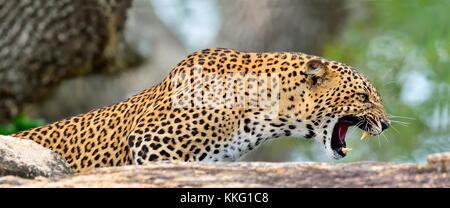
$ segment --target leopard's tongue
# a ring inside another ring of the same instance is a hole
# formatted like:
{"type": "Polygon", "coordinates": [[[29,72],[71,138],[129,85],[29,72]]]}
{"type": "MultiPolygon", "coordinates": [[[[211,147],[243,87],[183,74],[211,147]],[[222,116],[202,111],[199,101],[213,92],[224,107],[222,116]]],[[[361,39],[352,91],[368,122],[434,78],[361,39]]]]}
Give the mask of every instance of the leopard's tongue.
{"type": "Polygon", "coordinates": [[[348,124],[344,122],[345,123],[342,123],[339,125],[338,134],[340,140],[343,144],[345,142],[345,138],[347,130],[348,130],[349,126],[348,124]]]}

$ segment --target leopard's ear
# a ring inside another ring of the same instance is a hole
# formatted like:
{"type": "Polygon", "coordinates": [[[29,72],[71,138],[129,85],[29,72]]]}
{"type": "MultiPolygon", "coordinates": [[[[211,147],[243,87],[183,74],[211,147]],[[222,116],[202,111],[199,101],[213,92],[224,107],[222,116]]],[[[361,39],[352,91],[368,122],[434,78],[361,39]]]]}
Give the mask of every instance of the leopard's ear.
{"type": "Polygon", "coordinates": [[[315,59],[308,61],[305,66],[306,69],[305,73],[308,79],[308,83],[312,86],[316,86],[322,84],[323,82],[327,80],[328,70],[327,66],[320,60],[316,59],[315,59]]]}

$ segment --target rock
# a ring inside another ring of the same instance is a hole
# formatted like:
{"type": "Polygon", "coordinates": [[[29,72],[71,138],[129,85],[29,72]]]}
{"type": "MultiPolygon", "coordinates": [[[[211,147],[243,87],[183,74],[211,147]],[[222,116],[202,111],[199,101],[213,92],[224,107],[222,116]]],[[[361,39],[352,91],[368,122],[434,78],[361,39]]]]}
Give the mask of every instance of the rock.
{"type": "Polygon", "coordinates": [[[32,141],[19,139],[6,136],[0,136],[0,177],[0,187],[450,187],[450,153],[430,155],[426,164],[398,164],[381,162],[335,163],[280,163],[258,162],[208,163],[163,162],[157,162],[142,166],[129,166],[101,168],[77,175],[67,175],[71,172],[67,164],[56,154],[32,141]]]}
{"type": "Polygon", "coordinates": [[[36,180],[32,180],[15,177],[6,177],[0,178],[0,187],[450,187],[450,179],[449,172],[438,169],[432,164],[398,164],[374,162],[342,163],[338,164],[322,163],[278,163],[256,162],[216,163],[155,162],[145,166],[128,166],[98,169],[90,172],[78,175],[72,175],[58,179],[52,178],[40,178],[36,180]]]}
{"type": "Polygon", "coordinates": [[[7,136],[0,136],[0,176],[11,175],[27,178],[34,178],[38,176],[51,177],[56,177],[65,175],[71,173],[71,170],[61,157],[55,153],[30,140],[24,140],[7,136]]]}
{"type": "Polygon", "coordinates": [[[446,152],[448,153],[441,153],[430,155],[427,157],[427,161],[429,165],[433,167],[439,171],[446,172],[450,172],[450,152],[446,152]]]}

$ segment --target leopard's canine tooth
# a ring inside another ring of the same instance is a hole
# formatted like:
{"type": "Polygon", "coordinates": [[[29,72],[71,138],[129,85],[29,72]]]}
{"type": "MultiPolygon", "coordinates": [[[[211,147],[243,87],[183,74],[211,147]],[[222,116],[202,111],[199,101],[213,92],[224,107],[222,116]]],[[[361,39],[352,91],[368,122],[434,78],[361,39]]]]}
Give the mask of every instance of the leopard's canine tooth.
{"type": "Polygon", "coordinates": [[[349,148],[345,147],[340,150],[345,154],[346,154],[352,150],[352,148],[349,148]]]}
{"type": "Polygon", "coordinates": [[[361,140],[366,140],[370,138],[370,134],[366,131],[364,131],[361,137],[361,140]]]}

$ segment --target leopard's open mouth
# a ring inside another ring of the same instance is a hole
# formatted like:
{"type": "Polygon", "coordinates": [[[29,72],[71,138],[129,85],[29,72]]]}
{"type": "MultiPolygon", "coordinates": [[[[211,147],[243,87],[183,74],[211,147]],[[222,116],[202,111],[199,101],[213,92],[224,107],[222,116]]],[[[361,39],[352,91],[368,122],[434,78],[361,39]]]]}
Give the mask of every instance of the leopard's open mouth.
{"type": "Polygon", "coordinates": [[[352,126],[356,126],[364,131],[363,138],[369,136],[367,132],[369,132],[370,126],[370,124],[364,119],[360,117],[349,116],[345,116],[341,118],[340,118],[336,124],[333,130],[333,132],[331,140],[331,149],[336,153],[342,157],[346,156],[347,152],[351,150],[350,148],[347,148],[345,139],[348,128],[352,126]]]}

